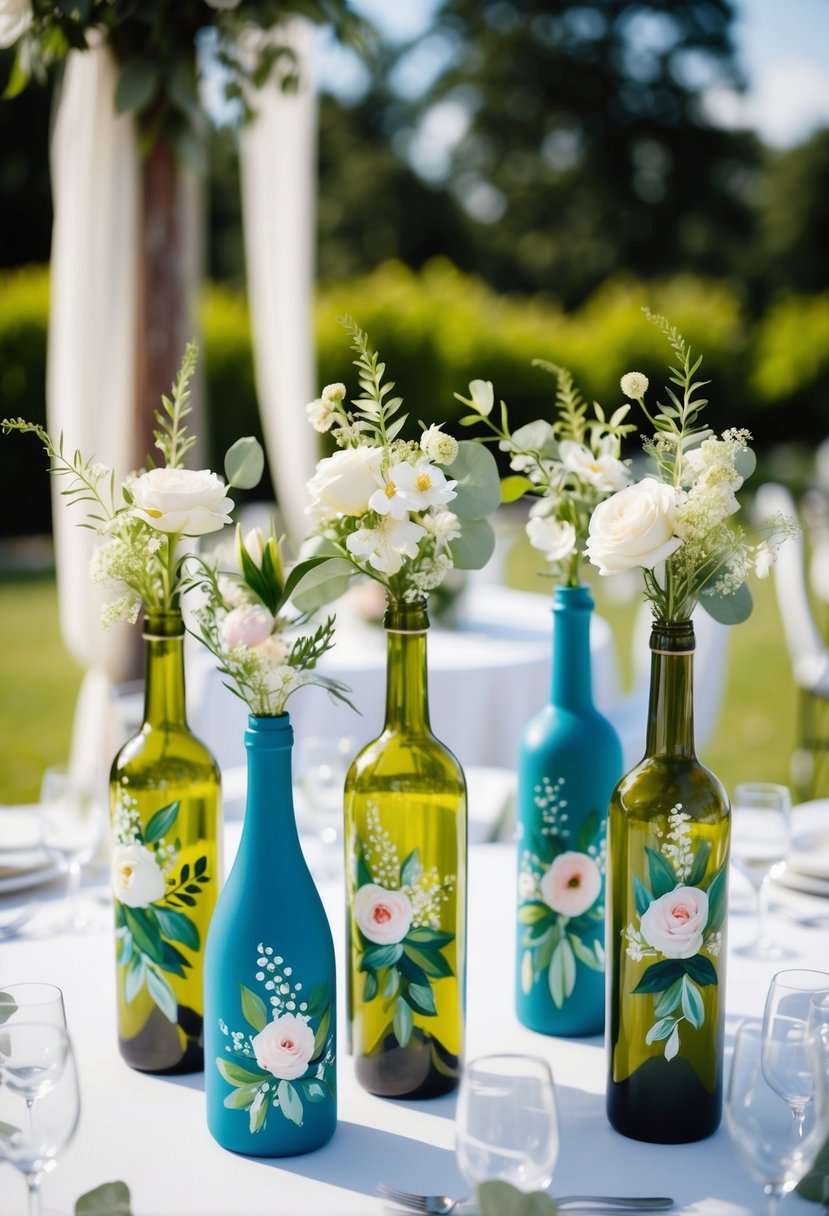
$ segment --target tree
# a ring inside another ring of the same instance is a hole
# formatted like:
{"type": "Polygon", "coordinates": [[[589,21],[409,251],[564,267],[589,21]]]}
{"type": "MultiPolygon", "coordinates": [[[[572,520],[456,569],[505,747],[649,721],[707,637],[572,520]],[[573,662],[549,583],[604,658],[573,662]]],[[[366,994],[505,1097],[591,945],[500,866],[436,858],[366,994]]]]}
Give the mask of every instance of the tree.
{"type": "Polygon", "coordinates": [[[559,0],[447,0],[428,36],[448,42],[447,67],[415,107],[421,122],[441,102],[465,111],[467,128],[450,153],[449,183],[476,222],[481,269],[500,287],[550,291],[573,305],[620,266],[648,277],[683,268],[709,274],[729,273],[751,237],[751,219],[744,191],[757,152],[755,139],[716,129],[705,120],[700,98],[704,86],[716,82],[738,85],[731,31],[733,11],[731,0],[585,0],[577,5],[559,0]]]}
{"type": "Polygon", "coordinates": [[[829,128],[824,128],[800,145],[784,152],[768,151],[764,188],[760,206],[759,267],[764,283],[772,292],[783,290],[807,293],[826,291],[828,285],[825,261],[817,252],[829,248],[829,214],[825,203],[829,192],[829,128]]]}

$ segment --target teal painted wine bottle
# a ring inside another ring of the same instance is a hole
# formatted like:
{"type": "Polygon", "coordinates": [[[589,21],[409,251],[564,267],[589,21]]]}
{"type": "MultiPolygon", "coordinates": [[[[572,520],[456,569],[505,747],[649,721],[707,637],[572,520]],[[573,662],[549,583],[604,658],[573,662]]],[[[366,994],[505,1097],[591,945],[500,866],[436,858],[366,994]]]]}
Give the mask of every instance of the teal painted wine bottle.
{"type": "Polygon", "coordinates": [[[248,762],[248,786],[244,825],[239,850],[216,908],[207,942],[205,965],[205,1085],[209,1131],[222,1146],[245,1155],[268,1157],[298,1155],[320,1147],[333,1135],[336,1124],[336,991],[333,941],[323,905],[302,853],[294,816],[291,770],[292,730],[288,713],[269,717],[250,716],[245,738],[248,762]]]}
{"type": "Polygon", "coordinates": [[[516,933],[516,1012],[520,1021],[533,1030],[550,1035],[577,1036],[601,1033],[604,1023],[604,893],[607,809],[612,791],[622,772],[622,748],[613,726],[595,709],[592,696],[590,626],[593,603],[588,587],[555,587],[553,598],[553,658],[550,702],[527,724],[520,749],[517,816],[518,870],[516,933]]]}

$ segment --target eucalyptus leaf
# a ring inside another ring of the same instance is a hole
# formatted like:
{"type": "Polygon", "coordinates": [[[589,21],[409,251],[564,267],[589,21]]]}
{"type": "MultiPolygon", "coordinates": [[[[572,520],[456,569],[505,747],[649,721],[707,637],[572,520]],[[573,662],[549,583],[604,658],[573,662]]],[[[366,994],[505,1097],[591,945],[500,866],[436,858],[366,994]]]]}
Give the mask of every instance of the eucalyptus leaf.
{"type": "Polygon", "coordinates": [[[455,568],[465,570],[476,570],[484,567],[494,552],[496,539],[494,531],[486,519],[459,518],[460,536],[450,541],[449,546],[455,568]]]}
{"type": "Polygon", "coordinates": [[[180,801],[177,800],[163,807],[153,814],[144,831],[144,838],[147,843],[154,843],[163,838],[176,821],[180,807],[180,801]]]}
{"type": "Polygon", "coordinates": [[[394,1033],[398,1043],[403,1048],[407,1047],[410,1040],[413,1028],[412,1010],[402,996],[398,996],[394,1004],[393,1025],[394,1033]]]}
{"type": "Polygon", "coordinates": [[[355,567],[351,562],[340,557],[332,557],[328,560],[321,562],[307,571],[292,591],[291,600],[295,607],[303,612],[312,612],[332,602],[344,594],[355,572],[355,567]]]}
{"type": "Polygon", "coordinates": [[[12,996],[8,993],[4,992],[0,992],[0,1025],[6,1021],[14,1014],[18,1007],[12,996]]]}
{"type": "Polygon", "coordinates": [[[255,487],[261,479],[264,469],[264,452],[258,440],[252,436],[247,436],[236,441],[226,453],[224,465],[229,487],[248,489],[255,487]]]}
{"type": "Polygon", "coordinates": [[[157,66],[149,60],[134,58],[129,60],[121,72],[117,82],[114,101],[116,112],[121,113],[134,109],[144,109],[154,97],[159,81],[159,74],[157,66]]]}
{"type": "Polygon", "coordinates": [[[255,1073],[231,1060],[220,1056],[216,1060],[216,1065],[219,1072],[228,1083],[235,1087],[239,1087],[251,1085],[261,1085],[266,1076],[261,1073],[255,1073]]]}
{"type": "Polygon", "coordinates": [[[120,1180],[103,1184],[80,1196],[74,1205],[75,1216],[131,1216],[130,1192],[126,1184],[120,1180]]]}
{"type": "Polygon", "coordinates": [[[744,581],[733,593],[723,594],[706,587],[702,589],[699,599],[700,604],[713,619],[724,625],[735,625],[743,622],[750,616],[753,608],[753,600],[747,585],[744,581]]]}
{"type": "Polygon", "coordinates": [[[751,448],[747,448],[736,451],[734,463],[736,471],[741,478],[745,481],[752,476],[756,469],[757,462],[755,454],[751,448]]]}
{"type": "Polygon", "coordinates": [[[557,1208],[553,1199],[543,1191],[523,1192],[509,1183],[501,1180],[490,1180],[479,1185],[477,1195],[481,1216],[556,1216],[557,1208]]]}
{"type": "Polygon", "coordinates": [[[449,503],[449,509],[460,517],[483,519],[494,511],[501,502],[501,487],[497,464],[490,450],[481,444],[468,440],[459,442],[457,458],[445,470],[446,476],[456,481],[456,497],[449,503]]]}

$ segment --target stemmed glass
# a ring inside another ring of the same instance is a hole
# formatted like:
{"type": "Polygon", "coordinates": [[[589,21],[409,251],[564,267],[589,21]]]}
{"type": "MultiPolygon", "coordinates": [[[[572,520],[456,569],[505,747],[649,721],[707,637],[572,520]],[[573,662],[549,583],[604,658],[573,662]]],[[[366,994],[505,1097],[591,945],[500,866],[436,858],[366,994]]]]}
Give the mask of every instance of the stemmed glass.
{"type": "Polygon", "coordinates": [[[463,1072],[458,1098],[456,1121],[456,1158],[461,1174],[474,1191],[481,1182],[496,1179],[507,1181],[523,1191],[546,1189],[550,1185],[559,1148],[559,1134],[553,1078],[548,1064],[541,1058],[516,1054],[485,1056],[472,1061],[463,1072]]]}
{"type": "Polygon", "coordinates": [[[63,1028],[67,1025],[62,990],[55,985],[47,982],[34,981],[3,985],[0,989],[0,1024],[6,1023],[12,1020],[34,1023],[46,1023],[63,1028]]]}
{"type": "Polygon", "coordinates": [[[767,1083],[789,1106],[797,1128],[803,1129],[806,1110],[814,1093],[814,1064],[810,1056],[811,1028],[808,1023],[814,997],[825,994],[829,997],[829,973],[804,969],[785,969],[774,976],[768,989],[763,1018],[763,1070],[767,1083]]]}
{"type": "Polygon", "coordinates": [[[785,871],[790,840],[791,794],[786,786],[767,783],[742,783],[735,787],[731,816],[731,859],[735,867],[749,882],[754,889],[756,902],[756,932],[754,940],[748,945],[737,950],[740,954],[759,959],[781,958],[787,951],[768,936],[768,899],[771,882],[785,871]]]}
{"type": "Polygon", "coordinates": [[[63,864],[66,874],[66,888],[65,897],[68,925],[79,930],[87,926],[90,920],[78,900],[83,867],[95,856],[103,835],[103,815],[101,802],[90,783],[63,764],[46,767],[41,782],[40,800],[43,829],[43,845],[48,854],[63,864]]]}
{"type": "Polygon", "coordinates": [[[305,737],[297,747],[297,779],[309,825],[314,831],[322,846],[322,869],[326,875],[333,870],[332,860],[342,840],[344,808],[344,784],[349,765],[355,752],[355,746],[351,738],[305,737]]]}
{"type": "Polygon", "coordinates": [[[812,1054],[803,1052],[803,1043],[780,1041],[775,1048],[780,1072],[800,1076],[802,1058],[811,1060],[811,1093],[814,1100],[804,1107],[800,1121],[793,1121],[787,1103],[768,1081],[765,1066],[765,1044],[762,1024],[742,1023],[737,1032],[725,1100],[725,1118],[735,1151],[751,1175],[761,1183],[767,1198],[767,1216],[778,1216],[782,1197],[794,1188],[811,1166],[823,1142],[829,1122],[825,1072],[812,1054]]]}
{"type": "Polygon", "coordinates": [[[73,1136],[79,1120],[80,1104],[76,1069],[69,1036],[64,1028],[46,1023],[13,1020],[6,1023],[0,1033],[0,1160],[6,1160],[23,1173],[28,1187],[30,1216],[42,1216],[40,1186],[46,1174],[55,1168],[60,1153],[73,1136]]]}

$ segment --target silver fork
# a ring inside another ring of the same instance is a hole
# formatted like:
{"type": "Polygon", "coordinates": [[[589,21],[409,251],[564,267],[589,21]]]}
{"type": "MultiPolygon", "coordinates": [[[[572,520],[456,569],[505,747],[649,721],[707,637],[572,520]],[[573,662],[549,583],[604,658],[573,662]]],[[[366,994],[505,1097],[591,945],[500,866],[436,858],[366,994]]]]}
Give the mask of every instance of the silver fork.
{"type": "MultiPolygon", "coordinates": [[[[610,1211],[661,1211],[673,1207],[674,1199],[667,1197],[645,1197],[582,1195],[567,1195],[553,1198],[557,1206],[571,1208],[600,1206],[610,1211]]],[[[381,1196],[414,1213],[421,1213],[425,1216],[451,1216],[466,1199],[454,1199],[445,1195],[427,1195],[402,1191],[379,1183],[377,1190],[381,1196]]]]}

